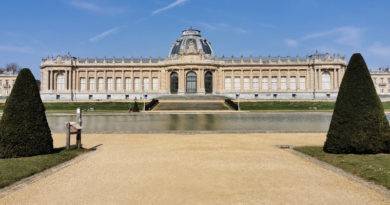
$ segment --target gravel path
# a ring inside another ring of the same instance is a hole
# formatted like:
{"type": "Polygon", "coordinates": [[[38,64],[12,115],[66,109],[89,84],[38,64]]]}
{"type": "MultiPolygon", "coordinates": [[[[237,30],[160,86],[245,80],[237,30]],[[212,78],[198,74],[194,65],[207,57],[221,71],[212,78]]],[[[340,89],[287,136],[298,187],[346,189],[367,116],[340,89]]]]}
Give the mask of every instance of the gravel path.
{"type": "MultiPolygon", "coordinates": [[[[321,145],[324,140],[324,134],[201,134],[194,135],[176,134],[142,134],[130,135],[108,134],[101,135],[91,134],[83,137],[83,142],[86,147],[90,147],[101,144],[96,151],[84,159],[23,187],[11,193],[0,199],[0,204],[161,204],[346,204],[390,204],[388,197],[362,184],[299,156],[289,151],[280,149],[275,146],[280,144],[303,145],[321,145]]],[[[57,146],[64,144],[64,135],[55,135],[55,142],[57,146]]]]}

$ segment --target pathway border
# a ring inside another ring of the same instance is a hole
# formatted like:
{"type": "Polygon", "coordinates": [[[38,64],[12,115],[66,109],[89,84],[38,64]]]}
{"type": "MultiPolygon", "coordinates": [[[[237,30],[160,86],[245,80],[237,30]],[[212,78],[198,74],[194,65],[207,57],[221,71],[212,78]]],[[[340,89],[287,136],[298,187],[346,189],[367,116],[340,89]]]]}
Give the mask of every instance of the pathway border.
{"type": "Polygon", "coordinates": [[[284,149],[287,151],[291,153],[304,159],[305,160],[320,166],[321,167],[327,170],[329,170],[335,173],[343,176],[353,181],[361,184],[371,189],[380,193],[385,196],[386,200],[386,201],[390,202],[390,190],[383,186],[367,180],[348,172],[340,168],[323,161],[295,150],[294,150],[292,146],[290,149],[284,149]]]}
{"type": "Polygon", "coordinates": [[[88,152],[80,155],[68,161],[62,163],[55,166],[22,179],[16,182],[5,187],[0,189],[0,199],[3,198],[8,195],[27,186],[28,185],[33,183],[41,179],[49,176],[57,172],[58,172],[67,167],[78,163],[85,159],[96,152],[97,152],[97,149],[93,150],[92,148],[91,151],[88,152]]]}

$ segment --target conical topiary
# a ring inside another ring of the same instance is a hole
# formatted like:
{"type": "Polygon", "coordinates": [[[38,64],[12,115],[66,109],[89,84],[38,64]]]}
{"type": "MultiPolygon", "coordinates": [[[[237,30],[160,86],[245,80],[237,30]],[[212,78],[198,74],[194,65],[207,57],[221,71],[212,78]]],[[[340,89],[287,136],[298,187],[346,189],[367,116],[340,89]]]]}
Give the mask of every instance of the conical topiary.
{"type": "Polygon", "coordinates": [[[138,104],[137,100],[136,102],[135,100],[132,108],[132,112],[140,112],[138,104]]]}
{"type": "Polygon", "coordinates": [[[386,118],[382,104],[377,94],[368,69],[366,64],[361,54],[354,54],[351,58],[348,65],[340,87],[332,118],[323,150],[330,153],[352,153],[359,154],[388,152],[386,143],[390,142],[386,133],[389,128],[389,124],[386,118]]]}
{"type": "Polygon", "coordinates": [[[4,111],[0,123],[0,158],[21,157],[50,153],[53,149],[53,142],[50,129],[46,118],[44,105],[43,105],[35,78],[29,69],[22,69],[19,73],[10,95],[6,101],[4,111]]]}

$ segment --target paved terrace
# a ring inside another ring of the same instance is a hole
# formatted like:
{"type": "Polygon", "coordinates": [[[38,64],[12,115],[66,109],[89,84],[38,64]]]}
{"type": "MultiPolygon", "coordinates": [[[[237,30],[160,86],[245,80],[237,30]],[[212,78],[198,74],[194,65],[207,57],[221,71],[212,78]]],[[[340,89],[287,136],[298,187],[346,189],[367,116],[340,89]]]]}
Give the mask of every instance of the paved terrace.
{"type": "MultiPolygon", "coordinates": [[[[341,204],[390,204],[388,195],[353,179],[305,158],[291,151],[278,148],[274,145],[286,144],[297,145],[321,145],[325,138],[324,134],[205,134],[194,135],[174,134],[141,134],[131,135],[107,134],[103,135],[91,134],[84,137],[83,142],[86,148],[102,144],[96,151],[76,160],[70,165],[46,177],[37,179],[35,182],[27,184],[0,199],[0,204],[153,204],[341,204]]],[[[64,144],[64,135],[55,135],[55,144],[59,146],[64,144]]]]}

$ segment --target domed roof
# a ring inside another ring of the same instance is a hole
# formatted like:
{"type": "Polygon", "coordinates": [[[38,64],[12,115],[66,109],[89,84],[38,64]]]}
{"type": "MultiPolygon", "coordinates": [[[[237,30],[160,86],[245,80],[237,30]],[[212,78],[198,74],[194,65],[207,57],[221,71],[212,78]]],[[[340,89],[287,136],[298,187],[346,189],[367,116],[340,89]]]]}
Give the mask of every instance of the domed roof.
{"type": "Polygon", "coordinates": [[[178,55],[207,55],[211,56],[213,53],[210,43],[204,38],[201,36],[201,32],[198,30],[190,28],[183,31],[181,37],[179,37],[173,45],[170,52],[170,57],[174,57],[178,55]]]}

